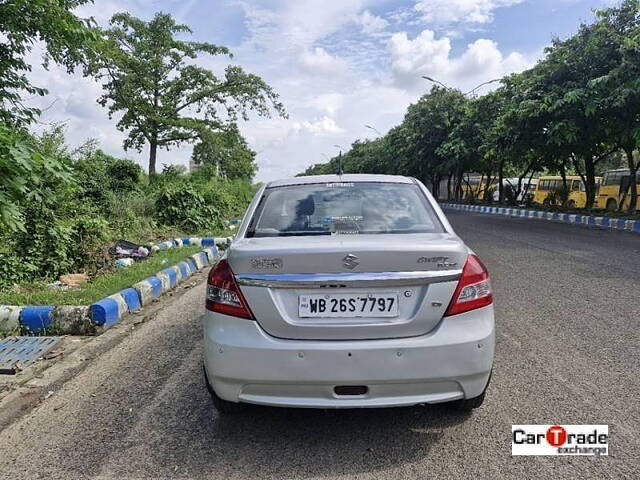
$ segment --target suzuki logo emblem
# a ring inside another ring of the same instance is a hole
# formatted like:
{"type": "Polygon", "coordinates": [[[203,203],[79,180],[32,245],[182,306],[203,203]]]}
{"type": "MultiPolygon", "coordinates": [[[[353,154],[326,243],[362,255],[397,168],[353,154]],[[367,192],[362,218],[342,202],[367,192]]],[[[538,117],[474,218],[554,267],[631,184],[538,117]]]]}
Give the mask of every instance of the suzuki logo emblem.
{"type": "Polygon", "coordinates": [[[358,257],[352,254],[347,254],[343,259],[343,265],[347,268],[351,270],[352,270],[358,266],[360,262],[358,261],[358,257]]]}

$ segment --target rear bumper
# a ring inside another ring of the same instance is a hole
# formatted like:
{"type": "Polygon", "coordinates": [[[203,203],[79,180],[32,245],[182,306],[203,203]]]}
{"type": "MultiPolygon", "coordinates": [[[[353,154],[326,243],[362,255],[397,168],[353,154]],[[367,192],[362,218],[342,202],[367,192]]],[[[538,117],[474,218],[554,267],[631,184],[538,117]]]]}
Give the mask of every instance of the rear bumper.
{"type": "Polygon", "coordinates": [[[219,397],[225,400],[275,406],[328,408],[382,407],[437,403],[479,396],[485,388],[491,371],[494,351],[494,307],[489,307],[444,319],[436,329],[424,336],[400,339],[337,341],[289,340],[271,337],[255,322],[231,317],[207,311],[204,318],[205,354],[205,366],[211,385],[219,397]],[[358,396],[337,396],[333,387],[341,385],[363,385],[368,387],[368,393],[358,396]]]}

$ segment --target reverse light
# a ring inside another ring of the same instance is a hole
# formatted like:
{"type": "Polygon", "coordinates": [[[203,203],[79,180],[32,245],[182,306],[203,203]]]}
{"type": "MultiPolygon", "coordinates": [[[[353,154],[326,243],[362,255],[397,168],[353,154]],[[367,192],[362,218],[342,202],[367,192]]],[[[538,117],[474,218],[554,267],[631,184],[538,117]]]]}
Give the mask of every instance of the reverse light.
{"type": "Polygon", "coordinates": [[[208,277],[206,307],[208,310],[227,315],[251,320],[255,319],[243,295],[238,286],[230,266],[226,259],[221,259],[211,270],[208,277]]]}
{"type": "Polygon", "coordinates": [[[459,281],[450,304],[444,316],[450,316],[463,313],[493,304],[492,290],[488,272],[484,265],[476,255],[469,255],[463,269],[462,275],[459,281]]]}

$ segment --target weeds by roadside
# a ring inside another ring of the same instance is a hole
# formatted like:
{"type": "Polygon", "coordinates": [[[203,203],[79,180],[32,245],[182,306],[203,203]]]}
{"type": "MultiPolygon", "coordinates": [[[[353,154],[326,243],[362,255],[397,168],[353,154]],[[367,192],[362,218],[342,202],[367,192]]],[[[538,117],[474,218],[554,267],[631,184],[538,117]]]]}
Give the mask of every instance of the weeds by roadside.
{"type": "Polygon", "coordinates": [[[138,262],[130,267],[116,270],[96,277],[88,282],[82,289],[71,289],[64,291],[48,289],[45,282],[37,282],[17,285],[15,289],[0,292],[0,304],[13,305],[86,305],[126,288],[141,280],[156,273],[164,268],[172,266],[181,261],[186,257],[202,250],[202,247],[194,246],[161,251],[146,260],[138,262]]]}

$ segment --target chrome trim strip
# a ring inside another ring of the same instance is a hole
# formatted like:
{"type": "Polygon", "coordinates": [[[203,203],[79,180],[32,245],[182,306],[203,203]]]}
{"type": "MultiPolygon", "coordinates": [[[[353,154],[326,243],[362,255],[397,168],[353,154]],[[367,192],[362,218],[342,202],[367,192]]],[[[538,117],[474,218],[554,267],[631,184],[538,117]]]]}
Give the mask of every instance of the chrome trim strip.
{"type": "Polygon", "coordinates": [[[318,288],[331,287],[335,288],[346,287],[382,287],[419,285],[459,280],[462,270],[443,270],[438,271],[389,272],[371,273],[314,273],[292,274],[241,274],[235,276],[239,285],[275,288],[318,288]]]}

